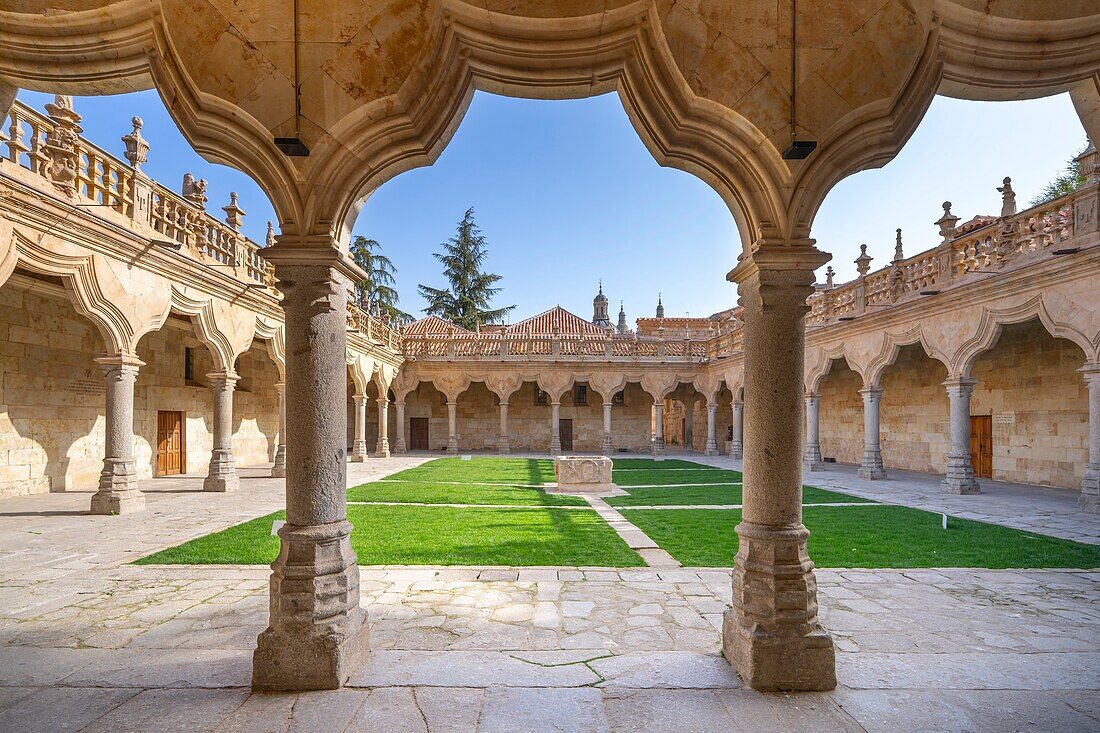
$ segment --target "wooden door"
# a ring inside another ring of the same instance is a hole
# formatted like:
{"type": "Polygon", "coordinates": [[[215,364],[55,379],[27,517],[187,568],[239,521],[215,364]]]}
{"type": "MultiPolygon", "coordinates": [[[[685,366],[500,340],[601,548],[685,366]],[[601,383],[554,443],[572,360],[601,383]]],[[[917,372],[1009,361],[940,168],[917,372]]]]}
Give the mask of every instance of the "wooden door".
{"type": "Polygon", "coordinates": [[[992,429],[992,415],[971,416],[971,423],[970,446],[972,466],[976,477],[981,478],[992,478],[992,458],[993,452],[992,429]]]}
{"type": "Polygon", "coordinates": [[[428,428],[429,424],[428,418],[418,417],[411,417],[409,420],[409,444],[410,450],[429,450],[429,432],[428,428]]]}
{"type": "Polygon", "coordinates": [[[559,435],[562,451],[573,451],[573,423],[572,419],[559,419],[559,435]]]}
{"type": "Polygon", "coordinates": [[[185,442],[182,419],[182,411],[158,411],[157,459],[156,476],[178,475],[186,472],[185,461],[186,457],[185,442]]]}

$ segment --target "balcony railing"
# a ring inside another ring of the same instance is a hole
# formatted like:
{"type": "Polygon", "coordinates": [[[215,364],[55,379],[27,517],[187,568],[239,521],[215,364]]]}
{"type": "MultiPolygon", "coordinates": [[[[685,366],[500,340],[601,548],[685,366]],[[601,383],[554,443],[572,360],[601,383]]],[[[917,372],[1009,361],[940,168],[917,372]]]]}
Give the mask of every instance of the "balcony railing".
{"type": "Polygon", "coordinates": [[[404,356],[411,360],[550,360],[638,362],[654,361],[665,362],[702,362],[708,358],[708,341],[701,339],[675,339],[617,334],[597,335],[518,333],[456,333],[449,334],[405,334],[404,339],[404,356]]]}

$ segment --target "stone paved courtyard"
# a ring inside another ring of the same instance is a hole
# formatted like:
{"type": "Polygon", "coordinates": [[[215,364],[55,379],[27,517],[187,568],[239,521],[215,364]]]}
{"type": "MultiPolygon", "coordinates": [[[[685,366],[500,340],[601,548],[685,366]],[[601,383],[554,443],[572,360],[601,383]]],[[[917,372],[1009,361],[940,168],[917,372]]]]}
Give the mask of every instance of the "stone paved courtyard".
{"type": "MultiPolygon", "coordinates": [[[[1100,571],[818,570],[823,622],[836,640],[839,689],[825,694],[766,695],[746,690],[720,654],[720,616],[730,598],[729,570],[661,569],[371,567],[362,571],[363,602],[371,617],[372,660],[343,691],[294,695],[253,694],[248,690],[252,648],[267,619],[267,567],[134,566],[127,563],[150,552],[281,507],[282,481],[263,478],[265,469],[243,469],[240,494],[205,494],[196,476],[146,482],[149,511],[122,517],[88,517],[86,494],[57,494],[0,501],[0,731],[366,731],[901,730],[1100,731],[1100,571]]],[[[407,457],[349,465],[350,485],[409,467],[427,458],[407,457]]],[[[996,516],[997,491],[984,496],[952,498],[996,516]]],[[[831,478],[839,489],[866,496],[838,467],[831,478]]],[[[1075,533],[1088,537],[1093,519],[1078,513],[1075,533]]],[[[1038,509],[1047,490],[1031,488],[1038,509]]]]}

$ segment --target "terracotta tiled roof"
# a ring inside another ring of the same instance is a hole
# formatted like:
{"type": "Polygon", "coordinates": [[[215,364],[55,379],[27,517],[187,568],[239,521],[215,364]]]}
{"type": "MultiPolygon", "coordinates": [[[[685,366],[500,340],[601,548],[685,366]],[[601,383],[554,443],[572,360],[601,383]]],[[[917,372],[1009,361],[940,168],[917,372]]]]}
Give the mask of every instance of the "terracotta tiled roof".
{"type": "Polygon", "coordinates": [[[607,330],[599,327],[586,320],[567,311],[559,306],[509,326],[505,329],[505,333],[522,333],[551,334],[556,332],[564,334],[606,334],[607,330]]]}
{"type": "Polygon", "coordinates": [[[466,329],[458,326],[450,322],[435,316],[429,316],[412,323],[404,327],[403,332],[406,335],[421,335],[459,333],[471,333],[466,329]]]}

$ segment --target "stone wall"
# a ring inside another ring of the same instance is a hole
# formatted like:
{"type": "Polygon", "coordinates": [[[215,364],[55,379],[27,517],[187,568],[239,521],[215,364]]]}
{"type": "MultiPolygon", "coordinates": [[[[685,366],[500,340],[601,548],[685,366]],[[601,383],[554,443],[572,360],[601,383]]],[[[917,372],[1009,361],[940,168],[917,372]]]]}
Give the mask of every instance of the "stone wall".
{"type": "MultiPolygon", "coordinates": [[[[57,286],[30,284],[18,277],[0,289],[0,491],[0,495],[76,490],[87,491],[96,489],[104,451],[104,376],[94,358],[103,353],[103,343],[95,327],[77,313],[57,286]]],[[[192,473],[206,471],[211,443],[212,398],[204,375],[213,368],[209,350],[188,332],[191,324],[173,319],[160,331],[146,336],[139,345],[138,354],[144,363],[135,386],[135,456],[139,478],[150,478],[155,469],[157,410],[179,410],[185,412],[187,467],[192,473]],[[193,347],[195,382],[188,385],[183,380],[184,347],[193,347]]],[[[254,348],[240,358],[237,371],[243,376],[235,396],[233,445],[238,465],[261,464],[272,459],[278,426],[277,369],[263,351],[254,348]]]]}
{"type": "MultiPolygon", "coordinates": [[[[818,391],[821,396],[819,422],[821,453],[824,458],[832,458],[841,463],[860,463],[863,450],[863,417],[862,398],[858,391],[862,388],[862,378],[848,366],[844,359],[834,360],[828,374],[821,380],[818,391]]],[[[752,427],[746,423],[744,430],[749,431],[752,427]]]]}
{"type": "MultiPolygon", "coordinates": [[[[880,446],[885,467],[932,473],[945,472],[945,456],[949,449],[949,405],[944,382],[948,376],[947,368],[938,361],[927,356],[920,345],[916,344],[901,348],[894,364],[886,368],[880,380],[883,390],[880,407],[880,446]]],[[[862,403],[860,403],[860,422],[862,419],[862,403]]],[[[862,421],[859,425],[862,441],[862,421]]]]}
{"type": "Polygon", "coordinates": [[[1023,324],[1006,326],[994,347],[977,358],[971,374],[978,382],[973,391],[971,410],[973,415],[992,415],[993,445],[993,479],[1024,482],[1079,489],[1088,460],[1088,414],[1087,387],[1077,370],[1085,361],[1080,349],[1069,341],[1053,338],[1037,320],[1023,324]]]}

